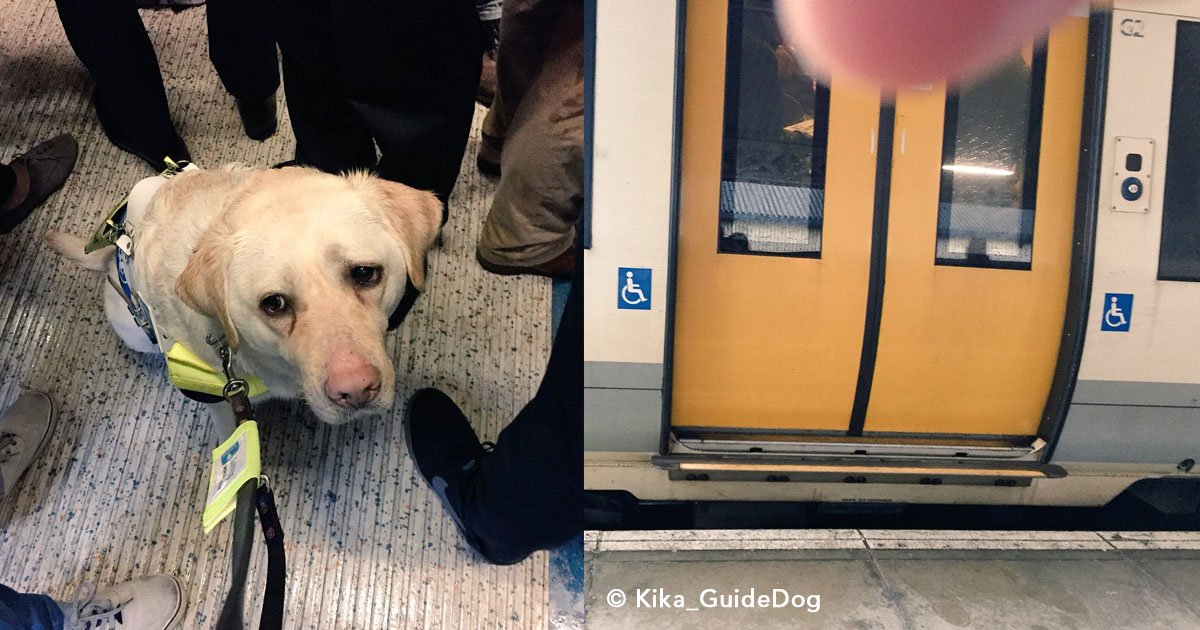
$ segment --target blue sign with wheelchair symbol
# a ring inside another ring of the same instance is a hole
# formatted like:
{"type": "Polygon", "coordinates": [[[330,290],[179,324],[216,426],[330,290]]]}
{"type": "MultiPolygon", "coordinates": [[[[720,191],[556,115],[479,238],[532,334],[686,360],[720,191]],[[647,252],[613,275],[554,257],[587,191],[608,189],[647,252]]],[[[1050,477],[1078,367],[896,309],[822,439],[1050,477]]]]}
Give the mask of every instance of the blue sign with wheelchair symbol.
{"type": "Polygon", "coordinates": [[[652,270],[647,268],[622,268],[618,268],[618,286],[617,305],[618,309],[651,310],[651,280],[652,270]]]}
{"type": "Polygon", "coordinates": [[[1126,332],[1130,331],[1132,312],[1133,294],[1105,293],[1103,307],[1103,314],[1101,318],[1101,331],[1126,332]]]}

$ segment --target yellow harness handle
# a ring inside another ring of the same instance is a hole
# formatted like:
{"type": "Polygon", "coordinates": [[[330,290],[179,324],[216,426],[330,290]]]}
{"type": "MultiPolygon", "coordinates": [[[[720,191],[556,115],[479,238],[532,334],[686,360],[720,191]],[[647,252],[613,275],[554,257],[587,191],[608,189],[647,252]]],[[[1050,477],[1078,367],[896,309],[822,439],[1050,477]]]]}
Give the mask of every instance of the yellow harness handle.
{"type": "MultiPolygon", "coordinates": [[[[175,386],[181,389],[219,396],[223,396],[224,390],[227,380],[224,374],[214,368],[180,342],[175,342],[167,352],[166,355],[169,378],[175,386]]],[[[267,392],[268,388],[260,379],[251,376],[244,379],[249,387],[248,397],[256,397],[267,392]]]]}

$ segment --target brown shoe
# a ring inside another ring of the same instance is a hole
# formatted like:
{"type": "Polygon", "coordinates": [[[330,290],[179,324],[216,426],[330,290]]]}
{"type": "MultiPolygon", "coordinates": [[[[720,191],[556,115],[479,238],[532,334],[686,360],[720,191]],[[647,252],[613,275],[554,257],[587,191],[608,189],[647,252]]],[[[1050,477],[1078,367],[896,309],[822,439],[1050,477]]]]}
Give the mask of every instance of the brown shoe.
{"type": "Polygon", "coordinates": [[[576,263],[575,247],[571,246],[559,256],[539,265],[527,266],[512,266],[500,265],[487,261],[477,252],[477,261],[485,270],[498,275],[520,275],[524,274],[544,276],[556,279],[570,279],[576,263]]]}

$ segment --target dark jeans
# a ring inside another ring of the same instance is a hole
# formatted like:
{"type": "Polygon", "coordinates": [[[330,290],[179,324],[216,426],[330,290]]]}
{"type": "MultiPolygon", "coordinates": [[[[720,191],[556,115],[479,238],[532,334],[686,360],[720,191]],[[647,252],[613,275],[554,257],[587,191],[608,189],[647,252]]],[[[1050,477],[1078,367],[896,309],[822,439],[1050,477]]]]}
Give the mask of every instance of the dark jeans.
{"type": "Polygon", "coordinates": [[[0,630],[61,630],[64,626],[64,617],[60,607],[53,599],[44,595],[19,593],[0,583],[0,630]]]}
{"type": "Polygon", "coordinates": [[[583,293],[582,266],[581,262],[576,266],[568,299],[553,345],[546,372],[535,396],[500,434],[494,451],[485,457],[465,494],[463,522],[468,534],[478,537],[482,542],[486,555],[499,562],[516,562],[535,551],[559,545],[582,532],[583,456],[583,371],[582,363],[583,293]]]}
{"type": "MultiPolygon", "coordinates": [[[[95,81],[95,104],[107,130],[128,145],[155,155],[170,145],[176,134],[170,115],[157,58],[133,0],[56,0],[59,16],[71,46],[95,81]]],[[[278,59],[261,0],[211,0],[207,3],[210,57],[223,83],[232,95],[240,99],[261,99],[275,92],[279,84],[278,59]]]]}
{"type": "Polygon", "coordinates": [[[445,201],[457,179],[474,111],[474,97],[480,76],[482,29],[472,0],[276,0],[273,12],[283,64],[284,84],[290,118],[297,142],[296,160],[328,172],[377,168],[381,177],[434,192],[445,201]],[[381,155],[376,163],[376,143],[381,155]]]}

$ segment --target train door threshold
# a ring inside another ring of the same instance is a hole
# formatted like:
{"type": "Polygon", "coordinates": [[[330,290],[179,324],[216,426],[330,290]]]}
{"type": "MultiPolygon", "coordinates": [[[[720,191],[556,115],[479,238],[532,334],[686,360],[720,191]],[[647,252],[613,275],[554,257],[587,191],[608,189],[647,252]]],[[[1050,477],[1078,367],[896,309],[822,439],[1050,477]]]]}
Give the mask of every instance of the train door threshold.
{"type": "Polygon", "coordinates": [[[1003,487],[1027,487],[1036,479],[1055,479],[1065,477],[1067,473],[1061,466],[1042,463],[1035,458],[1043,443],[1039,439],[1025,448],[973,447],[959,446],[947,451],[945,446],[929,445],[910,448],[898,444],[844,443],[805,443],[789,442],[769,451],[745,444],[722,445],[717,441],[708,441],[701,444],[672,441],[671,453],[652,457],[652,464],[667,471],[670,480],[689,481],[728,481],[872,483],[983,485],[1003,487]]]}
{"type": "Polygon", "coordinates": [[[671,453],[692,455],[705,454],[731,454],[791,456],[848,457],[883,457],[933,459],[1039,460],[1046,443],[1043,439],[1036,437],[995,438],[904,436],[830,436],[771,434],[752,435],[697,431],[681,431],[677,428],[671,435],[671,453]]]}

